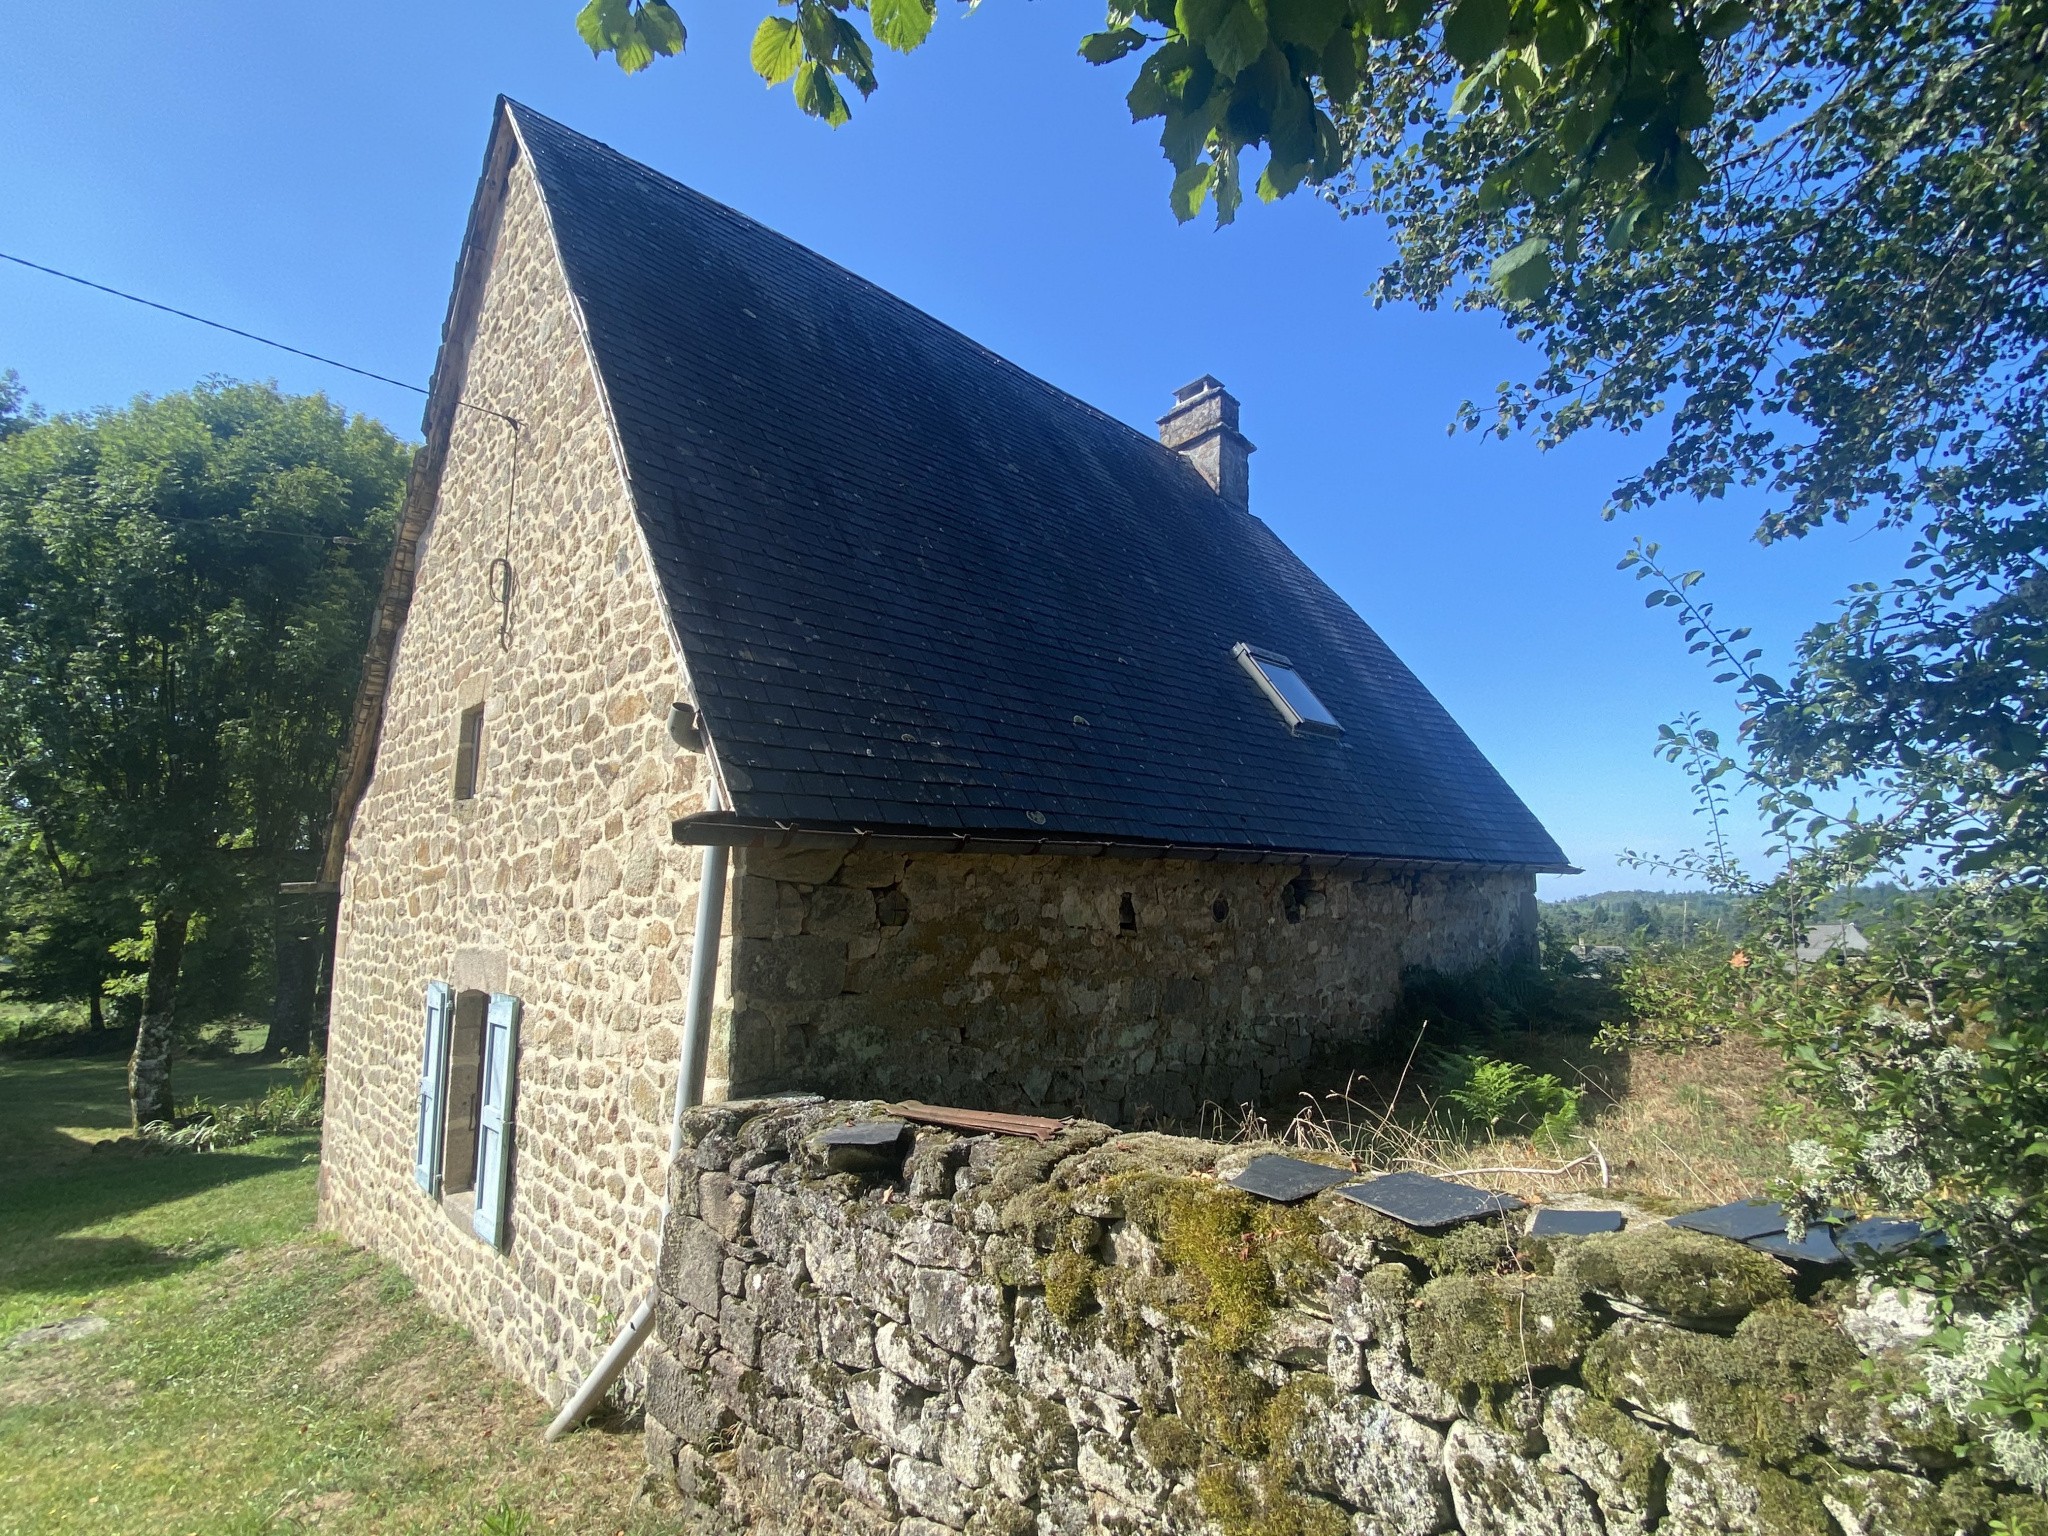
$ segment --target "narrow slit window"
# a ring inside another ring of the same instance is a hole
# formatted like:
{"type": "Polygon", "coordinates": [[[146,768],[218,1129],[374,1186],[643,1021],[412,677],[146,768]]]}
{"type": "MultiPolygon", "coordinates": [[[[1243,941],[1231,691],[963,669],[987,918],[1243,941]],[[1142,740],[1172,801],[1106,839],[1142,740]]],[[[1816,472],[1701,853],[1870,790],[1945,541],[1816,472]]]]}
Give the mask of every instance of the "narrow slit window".
{"type": "Polygon", "coordinates": [[[1342,735],[1342,727],[1287,658],[1276,653],[1240,643],[1234,649],[1234,655],[1294,732],[1310,732],[1329,735],[1342,735]]]}
{"type": "Polygon", "coordinates": [[[477,792],[482,752],[484,706],[479,703],[463,711],[460,718],[454,789],[454,796],[458,801],[474,798],[477,792]]]}

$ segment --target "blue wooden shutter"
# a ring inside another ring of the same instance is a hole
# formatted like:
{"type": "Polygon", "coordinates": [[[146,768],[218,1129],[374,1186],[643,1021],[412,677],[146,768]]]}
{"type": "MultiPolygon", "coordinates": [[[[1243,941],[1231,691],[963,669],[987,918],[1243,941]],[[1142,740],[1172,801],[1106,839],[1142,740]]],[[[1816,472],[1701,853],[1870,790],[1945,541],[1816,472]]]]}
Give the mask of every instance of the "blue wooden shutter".
{"type": "Polygon", "coordinates": [[[483,1045],[475,1207],[472,1227],[476,1236],[501,1251],[505,1245],[512,1138],[512,1109],[521,1004],[516,997],[494,994],[489,999],[483,1045]]]}
{"type": "Polygon", "coordinates": [[[435,1194],[441,1168],[450,1033],[453,1013],[453,992],[445,982],[431,981],[426,990],[425,1029],[419,1084],[415,1163],[415,1181],[424,1192],[435,1194]]]}

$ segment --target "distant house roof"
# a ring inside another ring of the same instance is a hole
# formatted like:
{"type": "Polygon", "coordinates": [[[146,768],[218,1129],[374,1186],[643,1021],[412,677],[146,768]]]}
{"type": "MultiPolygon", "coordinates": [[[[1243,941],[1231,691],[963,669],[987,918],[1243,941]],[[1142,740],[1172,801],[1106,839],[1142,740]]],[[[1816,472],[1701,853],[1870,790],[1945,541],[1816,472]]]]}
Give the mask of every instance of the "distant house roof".
{"type": "Polygon", "coordinates": [[[1814,963],[1835,952],[1854,953],[1867,952],[1870,946],[1867,938],[1853,921],[1811,925],[1805,931],[1796,953],[1797,960],[1802,963],[1814,963]]]}
{"type": "Polygon", "coordinates": [[[1010,839],[1551,868],[1567,867],[1562,851],[1433,697],[1364,622],[1257,518],[1224,502],[1183,458],[794,242],[522,106],[504,112],[531,160],[614,420],[628,477],[730,807],[709,823],[1010,839]],[[1342,726],[1342,735],[1293,733],[1232,654],[1241,643],[1282,652],[1342,726]]]}

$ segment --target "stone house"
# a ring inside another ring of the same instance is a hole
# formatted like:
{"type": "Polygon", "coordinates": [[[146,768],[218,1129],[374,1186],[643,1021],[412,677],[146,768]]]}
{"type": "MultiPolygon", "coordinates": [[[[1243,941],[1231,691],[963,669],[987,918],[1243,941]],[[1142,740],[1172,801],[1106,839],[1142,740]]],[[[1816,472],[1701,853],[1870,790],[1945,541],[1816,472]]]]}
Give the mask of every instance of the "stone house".
{"type": "Polygon", "coordinates": [[[332,1227],[393,1259],[538,1391],[570,1383],[653,1273],[671,1105],[798,1088],[1146,1122],[1284,1092],[1290,1075],[1370,1042],[1408,967],[1458,971],[1531,948],[1535,872],[1566,867],[1558,847],[1416,678],[1248,509],[1248,454],[1235,400],[1208,377],[1178,392],[1156,441],[1056,390],[815,254],[523,107],[501,102],[458,269],[419,454],[365,671],[327,870],[338,891],[322,1202],[332,1227]]]}

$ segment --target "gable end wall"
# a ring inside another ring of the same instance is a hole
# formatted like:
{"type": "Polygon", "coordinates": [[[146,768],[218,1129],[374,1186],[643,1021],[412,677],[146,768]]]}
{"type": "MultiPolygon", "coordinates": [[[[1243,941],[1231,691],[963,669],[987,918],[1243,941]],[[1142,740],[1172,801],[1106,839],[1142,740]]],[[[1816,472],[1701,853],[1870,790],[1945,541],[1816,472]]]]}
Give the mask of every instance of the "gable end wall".
{"type": "Polygon", "coordinates": [[[457,411],[433,519],[421,544],[416,588],[394,662],[374,777],[356,818],[343,877],[331,1019],[321,1212],[338,1233],[401,1264],[436,1309],[468,1326],[505,1367],[551,1398],[579,1378],[650,1283],[700,857],[669,839],[672,818],[704,808],[703,758],[676,750],[666,734],[666,712],[683,685],[534,178],[523,159],[514,163],[468,362],[465,396],[520,418],[509,553],[517,576],[509,645],[501,645],[490,565],[504,552],[516,437],[503,422],[474,410],[457,411]],[[412,1161],[425,986],[431,978],[522,998],[508,1252],[494,1253],[414,1185],[412,1161]],[[476,798],[452,799],[458,717],[476,701],[485,703],[484,760],[476,798]]]}

